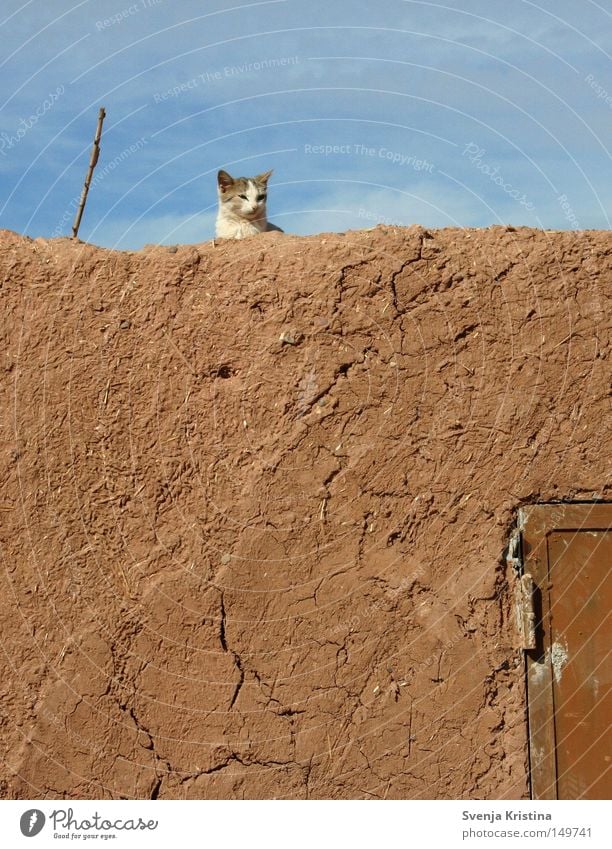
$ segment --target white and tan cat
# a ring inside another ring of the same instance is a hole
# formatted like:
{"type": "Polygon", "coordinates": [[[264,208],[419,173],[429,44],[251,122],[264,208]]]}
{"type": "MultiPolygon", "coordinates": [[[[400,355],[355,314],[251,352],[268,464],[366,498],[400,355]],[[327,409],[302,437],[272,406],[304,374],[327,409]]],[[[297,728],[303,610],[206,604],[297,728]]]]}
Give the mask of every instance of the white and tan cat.
{"type": "Polygon", "coordinates": [[[216,223],[216,237],[238,239],[264,232],[273,231],[283,232],[280,228],[267,221],[266,206],[268,180],[273,171],[268,171],[251,178],[232,178],[225,170],[220,170],[217,176],[219,205],[216,223]]]}

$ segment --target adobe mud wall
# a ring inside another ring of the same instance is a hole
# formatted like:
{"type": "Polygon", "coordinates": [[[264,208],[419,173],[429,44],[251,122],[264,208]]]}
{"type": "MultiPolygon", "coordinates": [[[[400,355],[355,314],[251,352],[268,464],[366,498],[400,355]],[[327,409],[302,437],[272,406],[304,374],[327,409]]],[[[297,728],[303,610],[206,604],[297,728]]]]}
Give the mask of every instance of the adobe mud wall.
{"type": "Polygon", "coordinates": [[[612,241],[608,233],[557,233],[508,229],[432,231],[380,227],[375,230],[301,238],[271,234],[239,242],[118,253],[64,240],[30,240],[5,231],[0,237],[0,575],[0,794],[6,798],[521,798],[528,794],[523,669],[511,608],[512,579],[502,558],[517,506],[531,501],[610,496],[606,474],[612,241]]]}

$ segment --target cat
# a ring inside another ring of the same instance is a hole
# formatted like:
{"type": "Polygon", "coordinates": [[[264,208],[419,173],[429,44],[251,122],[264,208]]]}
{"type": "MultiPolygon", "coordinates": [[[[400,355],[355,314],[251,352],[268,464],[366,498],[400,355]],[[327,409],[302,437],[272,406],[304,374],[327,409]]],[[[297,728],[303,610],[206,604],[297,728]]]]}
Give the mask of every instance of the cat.
{"type": "Polygon", "coordinates": [[[216,237],[239,239],[259,233],[273,231],[283,232],[280,228],[267,221],[266,209],[267,187],[268,180],[272,173],[271,170],[251,178],[232,178],[225,170],[219,170],[217,177],[219,206],[216,222],[216,237]]]}

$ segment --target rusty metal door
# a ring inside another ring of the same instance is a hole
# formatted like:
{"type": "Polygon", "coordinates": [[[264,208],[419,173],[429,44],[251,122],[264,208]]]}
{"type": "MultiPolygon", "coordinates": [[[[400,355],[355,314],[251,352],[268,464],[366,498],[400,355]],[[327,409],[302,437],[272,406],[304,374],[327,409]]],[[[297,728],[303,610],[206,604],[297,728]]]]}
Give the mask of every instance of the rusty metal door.
{"type": "Polygon", "coordinates": [[[533,799],[610,799],[612,795],[612,737],[610,729],[612,718],[611,667],[612,621],[610,616],[612,593],[609,578],[612,562],[612,504],[555,504],[529,506],[520,510],[519,525],[522,530],[523,571],[534,579],[535,649],[526,652],[531,786],[533,799]]]}

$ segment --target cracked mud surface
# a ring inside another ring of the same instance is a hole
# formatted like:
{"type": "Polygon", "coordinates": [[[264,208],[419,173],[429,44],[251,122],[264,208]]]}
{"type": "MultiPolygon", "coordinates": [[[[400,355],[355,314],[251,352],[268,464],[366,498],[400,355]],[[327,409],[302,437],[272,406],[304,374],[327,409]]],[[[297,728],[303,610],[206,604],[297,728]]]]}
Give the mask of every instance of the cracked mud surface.
{"type": "Polygon", "coordinates": [[[606,475],[612,241],[609,233],[555,233],[508,229],[431,231],[379,227],[373,230],[302,238],[269,234],[240,242],[118,253],[64,240],[29,240],[3,230],[0,236],[0,552],[1,556],[0,797],[13,798],[518,798],[527,796],[523,668],[513,624],[511,581],[503,555],[517,506],[534,501],[611,496],[606,475]]]}

